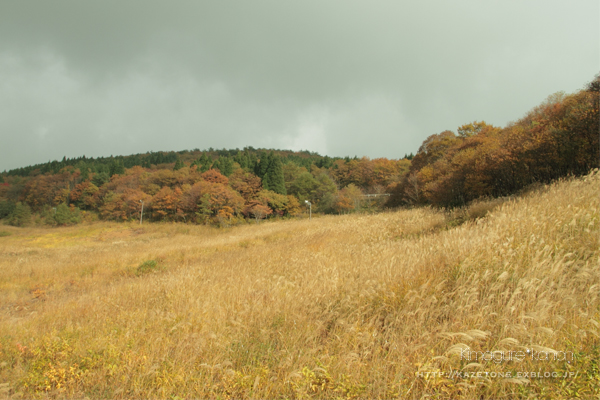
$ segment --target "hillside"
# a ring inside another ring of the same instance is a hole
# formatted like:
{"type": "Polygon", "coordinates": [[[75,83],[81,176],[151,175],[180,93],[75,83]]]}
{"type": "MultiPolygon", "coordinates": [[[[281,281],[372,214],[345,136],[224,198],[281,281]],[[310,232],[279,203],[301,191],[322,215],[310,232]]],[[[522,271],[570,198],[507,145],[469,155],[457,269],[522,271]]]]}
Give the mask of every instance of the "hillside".
{"type": "Polygon", "coordinates": [[[247,148],[243,151],[232,150],[155,153],[106,159],[71,159],[12,171],[0,176],[0,219],[11,225],[22,226],[31,224],[53,226],[67,225],[98,220],[129,221],[141,218],[143,202],[146,221],[172,221],[231,226],[259,219],[296,216],[305,210],[305,200],[314,205],[314,211],[322,213],[343,213],[379,209],[384,199],[365,198],[363,194],[381,194],[400,181],[410,165],[410,159],[330,158],[307,152],[269,151],[247,148]]]}
{"type": "Polygon", "coordinates": [[[422,208],[369,215],[324,216],[311,220],[291,220],[219,229],[182,223],[145,225],[107,222],[53,229],[1,227],[0,243],[0,389],[4,395],[58,398],[401,398],[540,398],[599,397],[600,377],[598,368],[600,313],[599,286],[600,176],[597,170],[587,176],[539,186],[519,196],[478,203],[451,213],[422,208]],[[529,349],[537,356],[497,361],[465,359],[465,351],[516,353],[529,349]],[[540,379],[522,373],[558,373],[562,378],[540,379]]]}

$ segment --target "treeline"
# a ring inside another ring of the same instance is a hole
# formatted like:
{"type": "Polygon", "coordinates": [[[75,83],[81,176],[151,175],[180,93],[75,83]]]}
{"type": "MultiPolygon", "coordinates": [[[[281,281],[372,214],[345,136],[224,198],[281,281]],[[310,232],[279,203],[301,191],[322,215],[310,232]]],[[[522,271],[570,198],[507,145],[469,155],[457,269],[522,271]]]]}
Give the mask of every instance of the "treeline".
{"type": "Polygon", "coordinates": [[[155,221],[177,221],[199,223],[232,224],[267,218],[295,216],[305,210],[304,200],[312,202],[313,211],[325,213],[344,213],[381,206],[380,202],[362,197],[366,193],[383,193],[398,182],[407,171],[410,164],[409,159],[395,160],[322,157],[315,153],[302,152],[268,151],[247,148],[242,151],[151,153],[142,158],[142,165],[126,166],[126,162],[140,161],[136,156],[97,160],[79,159],[62,161],[74,164],[62,167],[57,173],[50,171],[42,173],[42,168],[31,169],[28,176],[6,173],[1,176],[0,193],[0,217],[14,225],[24,225],[33,221],[39,224],[64,225],[76,223],[82,220],[100,219],[122,221],[139,219],[143,203],[145,219],[155,221]],[[157,156],[169,157],[170,163],[157,156]],[[160,164],[148,163],[153,160],[160,164]]]}
{"type": "Polygon", "coordinates": [[[387,206],[426,204],[446,207],[461,206],[479,197],[498,197],[512,194],[533,183],[546,183],[558,178],[571,175],[576,176],[586,174],[592,169],[600,167],[599,156],[599,94],[600,82],[598,75],[586,88],[574,94],[568,95],[561,93],[550,96],[545,102],[532,110],[519,120],[503,128],[495,127],[484,122],[476,122],[459,127],[457,133],[447,131],[428,137],[412,160],[408,173],[392,190],[387,206]]]}
{"type": "Polygon", "coordinates": [[[177,221],[199,223],[233,224],[255,219],[294,216],[305,210],[305,201],[309,201],[317,213],[345,213],[367,209],[376,210],[386,207],[427,204],[444,207],[461,206],[479,197],[496,197],[510,195],[533,183],[545,183],[563,176],[582,175],[599,166],[599,102],[600,80],[597,76],[585,89],[571,95],[555,94],[517,121],[501,129],[481,121],[460,126],[456,132],[445,131],[427,138],[417,153],[398,160],[321,157],[318,153],[247,148],[231,150],[160,152],[116,157],[66,159],[0,173],[0,218],[13,225],[37,224],[66,225],[85,220],[101,219],[123,221],[139,218],[143,203],[144,218],[154,221],[177,221]],[[390,197],[370,197],[364,194],[386,194],[390,197]]]}
{"type": "MultiPolygon", "coordinates": [[[[151,152],[126,156],[115,156],[94,158],[83,156],[75,158],[64,157],[61,161],[56,160],[45,163],[4,171],[0,176],[17,176],[26,177],[39,174],[58,173],[65,167],[71,166],[81,171],[104,172],[110,176],[124,173],[124,169],[139,166],[146,168],[164,168],[169,164],[175,163],[179,160],[184,163],[191,164],[200,160],[208,163],[204,170],[213,168],[213,160],[218,159],[222,162],[238,162],[244,168],[256,163],[260,154],[264,153],[266,149],[256,149],[250,146],[243,149],[222,150],[210,148],[202,151],[198,149],[166,152],[151,152]]],[[[330,168],[336,160],[343,158],[322,156],[315,152],[304,151],[296,152],[288,150],[273,150],[281,159],[283,163],[293,162],[297,165],[310,169],[311,165],[315,165],[321,168],[330,168]]],[[[344,157],[344,161],[349,161],[351,157],[344,157]]],[[[357,159],[356,155],[353,159],[357,159]]]]}

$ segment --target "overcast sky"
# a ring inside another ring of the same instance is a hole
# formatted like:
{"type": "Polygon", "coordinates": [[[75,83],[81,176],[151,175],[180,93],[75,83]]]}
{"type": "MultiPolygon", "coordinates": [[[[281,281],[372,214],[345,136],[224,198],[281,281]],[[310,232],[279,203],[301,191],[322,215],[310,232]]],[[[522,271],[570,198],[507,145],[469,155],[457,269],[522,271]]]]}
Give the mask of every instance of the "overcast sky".
{"type": "Polygon", "coordinates": [[[323,155],[399,158],[416,150],[427,136],[479,119],[501,127],[519,118],[551,94],[561,90],[569,93],[579,90],[600,71],[600,4],[597,0],[559,1],[459,1],[437,0],[403,1],[293,0],[209,1],[57,1],[1,0],[0,5],[0,171],[66,157],[123,155],[164,150],[258,147],[316,151],[323,155]]]}

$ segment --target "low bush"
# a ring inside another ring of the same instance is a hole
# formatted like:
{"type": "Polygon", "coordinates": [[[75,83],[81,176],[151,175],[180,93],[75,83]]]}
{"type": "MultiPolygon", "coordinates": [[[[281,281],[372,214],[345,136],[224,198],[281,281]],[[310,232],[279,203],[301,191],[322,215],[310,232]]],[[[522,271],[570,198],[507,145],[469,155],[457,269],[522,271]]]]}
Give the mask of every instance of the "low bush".
{"type": "Polygon", "coordinates": [[[136,275],[140,276],[145,274],[150,273],[156,272],[162,269],[159,264],[156,260],[147,260],[142,263],[137,267],[136,271],[136,275]]]}

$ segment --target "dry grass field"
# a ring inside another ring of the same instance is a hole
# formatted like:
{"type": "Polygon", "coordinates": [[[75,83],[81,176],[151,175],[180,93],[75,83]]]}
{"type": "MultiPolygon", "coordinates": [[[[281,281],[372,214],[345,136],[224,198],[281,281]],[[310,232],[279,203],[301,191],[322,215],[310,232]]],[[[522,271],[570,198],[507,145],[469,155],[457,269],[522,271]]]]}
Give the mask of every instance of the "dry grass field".
{"type": "Polygon", "coordinates": [[[0,307],[0,398],[363,398],[424,398],[441,399],[504,398],[597,398],[600,392],[599,357],[600,304],[599,243],[600,217],[600,176],[597,172],[580,179],[567,180],[532,190],[516,198],[473,204],[470,209],[449,213],[428,209],[404,210],[373,215],[352,215],[272,222],[222,229],[180,224],[118,224],[106,223],[51,229],[0,227],[0,307]],[[502,353],[505,359],[485,357],[502,353]]]}

